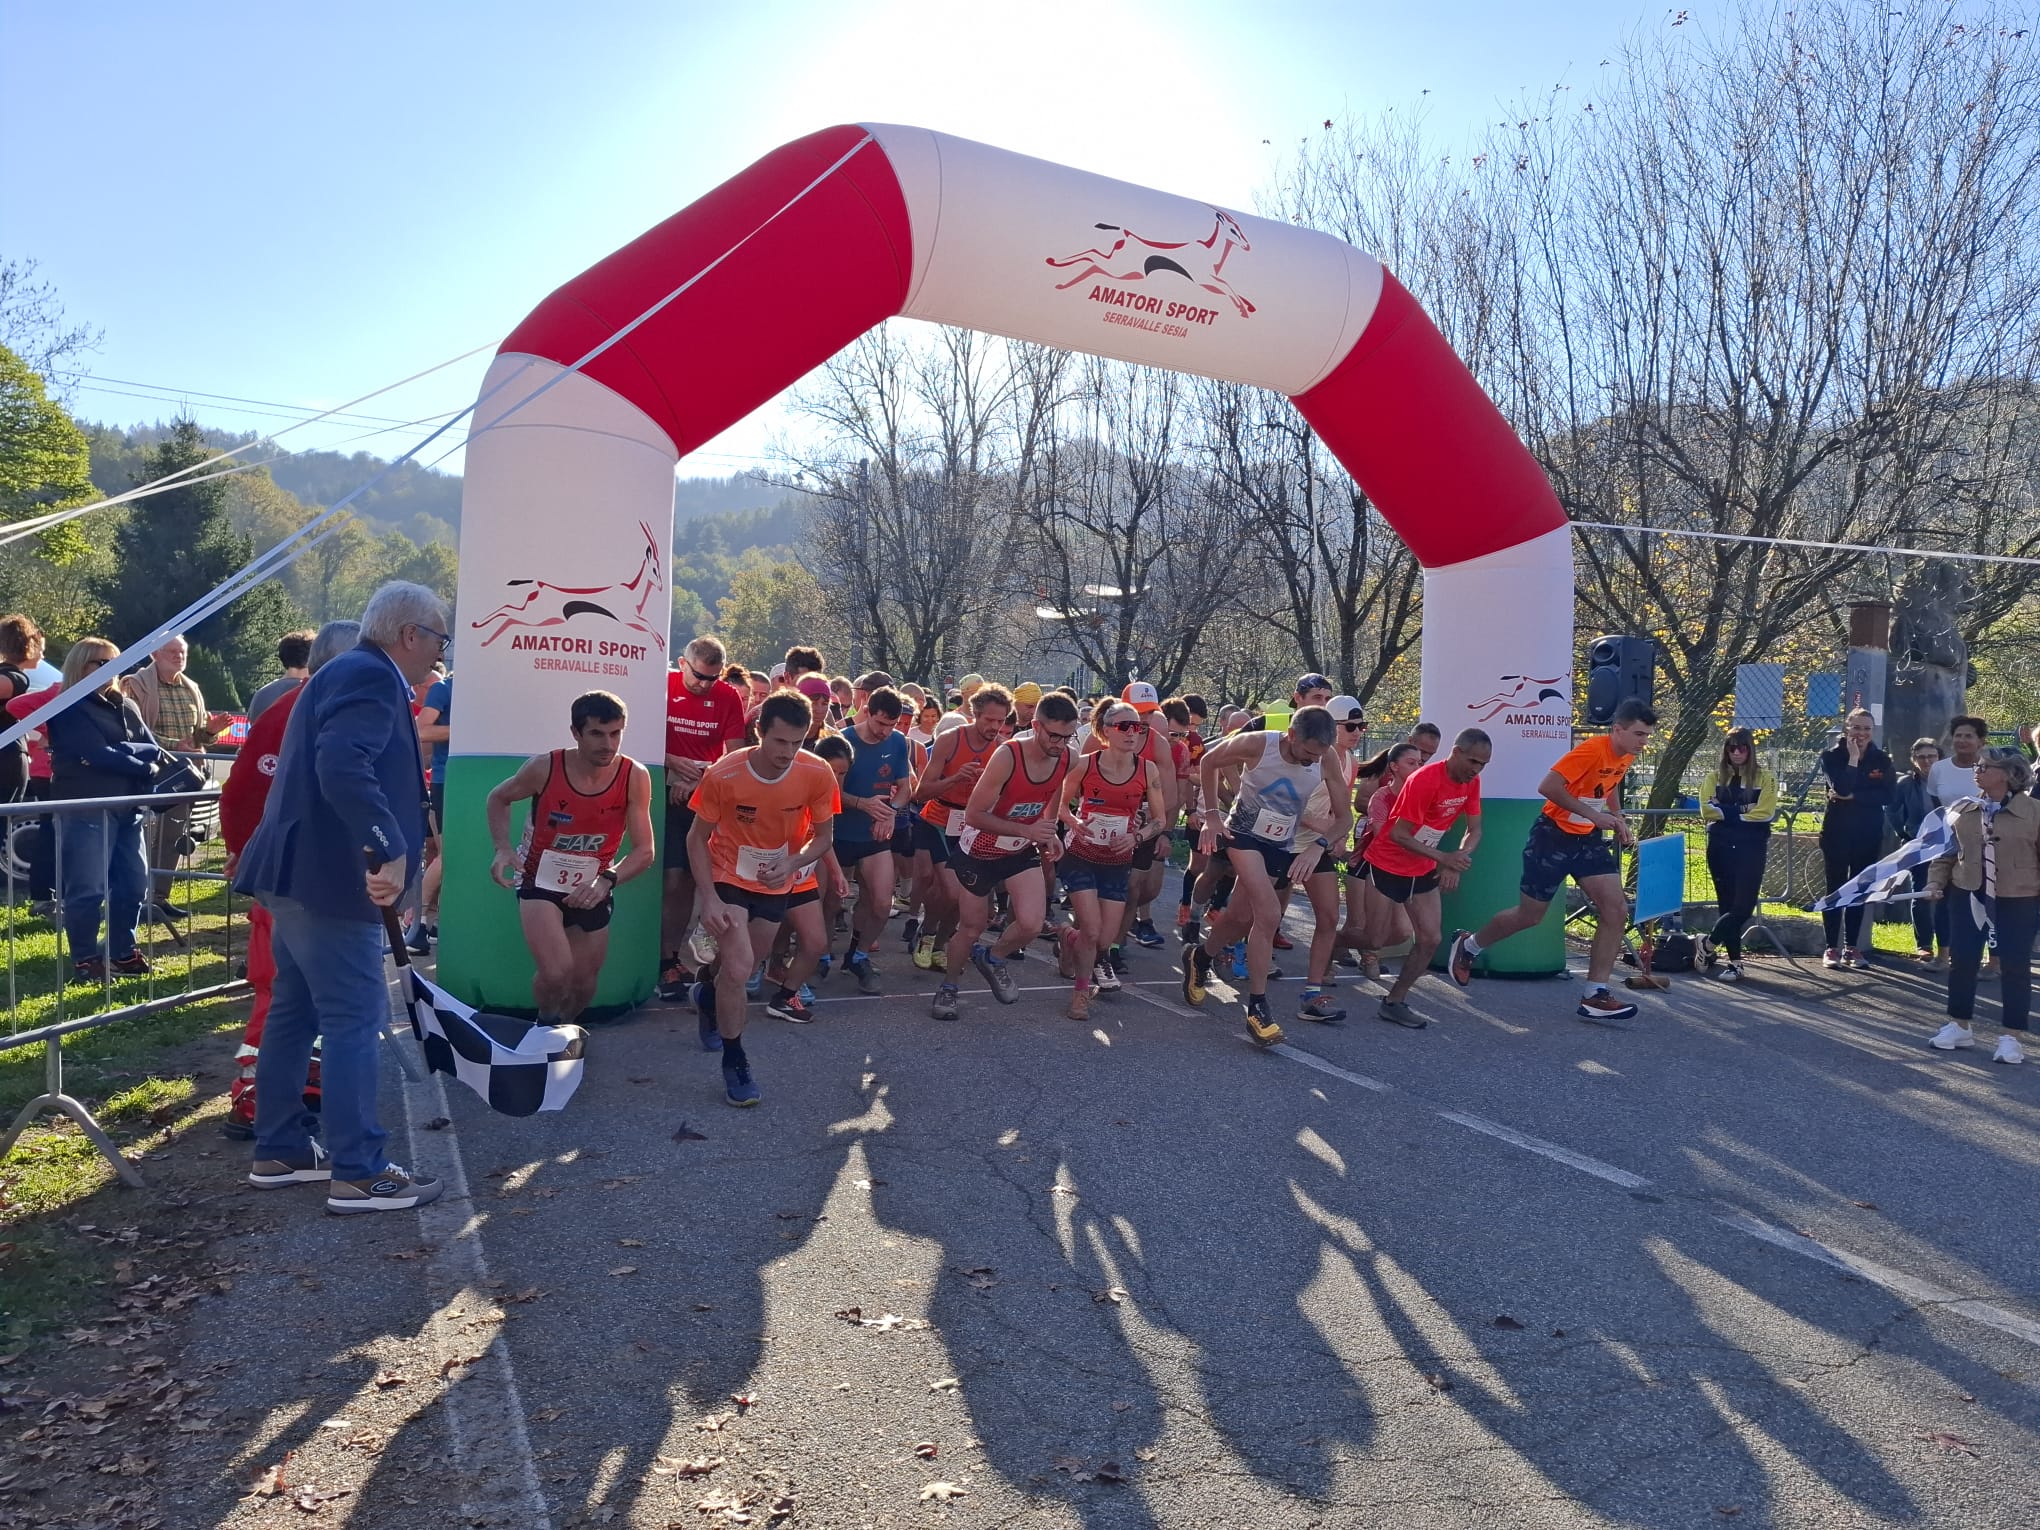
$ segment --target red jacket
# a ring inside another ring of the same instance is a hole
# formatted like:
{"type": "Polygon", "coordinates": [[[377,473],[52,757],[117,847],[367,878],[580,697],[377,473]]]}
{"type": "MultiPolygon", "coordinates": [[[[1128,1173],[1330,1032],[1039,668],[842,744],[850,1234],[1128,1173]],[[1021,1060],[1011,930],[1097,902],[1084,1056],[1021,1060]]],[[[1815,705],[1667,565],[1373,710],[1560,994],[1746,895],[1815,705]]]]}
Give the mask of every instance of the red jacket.
{"type": "Polygon", "coordinates": [[[287,722],[304,687],[298,686],[270,705],[253,723],[221,789],[219,818],[222,834],[230,853],[239,856],[260,823],[277,767],[282,742],[287,722]]]}

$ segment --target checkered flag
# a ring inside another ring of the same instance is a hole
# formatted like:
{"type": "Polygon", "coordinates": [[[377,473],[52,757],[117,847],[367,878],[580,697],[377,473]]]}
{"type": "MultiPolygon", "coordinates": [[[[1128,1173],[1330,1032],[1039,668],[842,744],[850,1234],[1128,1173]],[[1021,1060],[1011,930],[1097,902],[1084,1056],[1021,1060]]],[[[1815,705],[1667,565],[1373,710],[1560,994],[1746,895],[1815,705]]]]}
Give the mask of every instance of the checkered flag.
{"type": "Polygon", "coordinates": [[[563,1109],[582,1081],[586,1031],[575,1025],[553,1026],[472,1009],[406,966],[405,973],[411,1022],[430,1070],[451,1075],[481,1096],[495,1110],[513,1117],[563,1109]]]}
{"type": "Polygon", "coordinates": [[[1858,904],[1883,902],[1911,891],[1911,871],[1953,852],[1953,840],[1942,809],[1934,809],[1924,819],[1918,836],[1861,872],[1831,894],[1812,905],[1812,912],[1826,912],[1858,904]]]}

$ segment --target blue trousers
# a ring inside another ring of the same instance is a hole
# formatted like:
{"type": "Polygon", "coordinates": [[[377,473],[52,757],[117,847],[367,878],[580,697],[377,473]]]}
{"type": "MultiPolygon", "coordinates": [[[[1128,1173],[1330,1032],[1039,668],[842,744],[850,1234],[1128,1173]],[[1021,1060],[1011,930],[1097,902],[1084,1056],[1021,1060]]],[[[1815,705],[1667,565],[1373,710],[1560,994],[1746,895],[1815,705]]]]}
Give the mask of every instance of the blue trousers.
{"type": "Polygon", "coordinates": [[[321,1066],[323,1138],[335,1179],[356,1180],[374,1177],[386,1167],[385,1134],[378,1122],[379,1033],[389,1014],[384,962],[386,939],[382,924],[312,914],[293,899],[264,899],[273,919],[272,944],[276,973],[256,1067],[255,1157],[290,1158],[307,1155],[316,1117],[306,1110],[302,1098],[315,1036],[322,1039],[321,1066]]]}
{"type": "Polygon", "coordinates": [[[73,962],[101,953],[100,925],[102,906],[106,914],[105,955],[118,962],[136,954],[139,909],[146,895],[149,877],[143,853],[140,809],[130,808],[62,815],[57,819],[58,849],[57,879],[66,938],[73,962]]]}

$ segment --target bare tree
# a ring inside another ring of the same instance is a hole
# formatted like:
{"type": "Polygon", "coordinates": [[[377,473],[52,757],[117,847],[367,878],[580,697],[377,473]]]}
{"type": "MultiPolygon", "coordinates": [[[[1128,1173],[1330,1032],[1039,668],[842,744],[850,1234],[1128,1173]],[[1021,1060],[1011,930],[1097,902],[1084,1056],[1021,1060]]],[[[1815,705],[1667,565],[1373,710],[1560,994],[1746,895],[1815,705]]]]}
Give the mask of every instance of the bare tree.
{"type": "Polygon", "coordinates": [[[960,328],[930,331],[927,343],[915,343],[900,326],[888,325],[870,333],[823,368],[815,385],[796,396],[795,409],[821,428],[813,449],[788,453],[798,471],[789,486],[807,494],[814,508],[815,573],[850,637],[853,664],[883,667],[905,677],[936,678],[946,664],[989,662],[1012,597],[1014,527],[1031,478],[1041,423],[1027,412],[1042,402],[1016,388],[1008,344],[960,328]]]}
{"type": "Polygon", "coordinates": [[[1166,691],[1179,685],[1202,637],[1222,637],[1221,620],[1261,618],[1237,588],[1242,536],[1231,503],[1195,465],[1190,437],[1196,423],[1184,397],[1189,384],[1179,375],[1089,357],[1076,365],[1079,381],[1069,398],[1040,413],[1054,427],[1045,439],[1026,506],[1039,591],[1065,616],[1065,642],[1112,688],[1137,675],[1166,691]]]}

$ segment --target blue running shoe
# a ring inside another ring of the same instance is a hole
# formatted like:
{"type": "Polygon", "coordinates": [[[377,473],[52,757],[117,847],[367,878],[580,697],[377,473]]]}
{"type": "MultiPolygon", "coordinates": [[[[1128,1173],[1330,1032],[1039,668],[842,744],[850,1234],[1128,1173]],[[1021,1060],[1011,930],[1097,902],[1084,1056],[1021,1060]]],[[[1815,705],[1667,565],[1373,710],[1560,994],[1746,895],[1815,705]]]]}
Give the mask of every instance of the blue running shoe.
{"type": "MultiPolygon", "coordinates": [[[[824,953],[819,959],[815,971],[816,979],[826,979],[831,969],[832,959],[832,953],[824,953]]],[[[805,983],[803,989],[803,997],[807,997],[805,983]]]]}
{"type": "Polygon", "coordinates": [[[761,963],[750,976],[746,984],[746,995],[749,1000],[755,1001],[761,998],[764,978],[765,964],[761,963]]]}
{"type": "Polygon", "coordinates": [[[1017,986],[1007,968],[1005,961],[992,955],[988,947],[980,942],[971,947],[971,960],[990,988],[995,998],[1002,1004],[1017,1003],[1017,986]]]}
{"type": "Polygon", "coordinates": [[[1136,943],[1145,948],[1159,948],[1165,945],[1166,939],[1156,928],[1151,919],[1142,919],[1135,922],[1132,928],[1132,936],[1136,943]]]}
{"type": "Polygon", "coordinates": [[[738,1065],[725,1065],[723,1069],[727,1102],[732,1106],[742,1108],[754,1106],[760,1102],[761,1092],[751,1077],[747,1063],[738,1065]]]}
{"type": "Polygon", "coordinates": [[[1244,942],[1237,942],[1230,948],[1231,974],[1235,982],[1247,980],[1249,973],[1244,942]]]}
{"type": "Polygon", "coordinates": [[[691,996],[698,1013],[700,1043],[703,1050],[713,1052],[721,1050],[723,1044],[717,1028],[715,994],[713,984],[698,980],[693,986],[691,996]]]}

